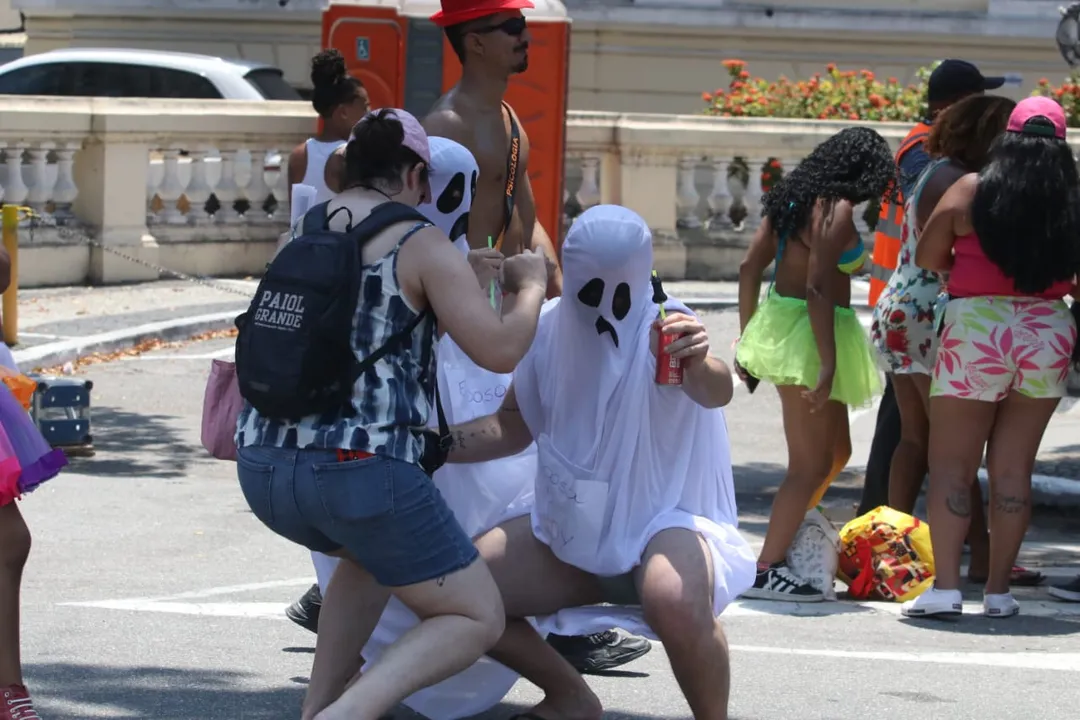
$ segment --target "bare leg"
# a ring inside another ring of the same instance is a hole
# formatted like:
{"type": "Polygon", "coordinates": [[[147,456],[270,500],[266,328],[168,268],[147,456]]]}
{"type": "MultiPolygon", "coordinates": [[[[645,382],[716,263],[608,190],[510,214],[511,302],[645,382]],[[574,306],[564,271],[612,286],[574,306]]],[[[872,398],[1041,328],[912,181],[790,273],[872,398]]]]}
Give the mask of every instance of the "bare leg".
{"type": "Polygon", "coordinates": [[[476,543],[482,557],[488,562],[496,582],[502,593],[508,619],[504,635],[488,654],[540,688],[545,694],[545,699],[531,711],[540,717],[562,720],[596,720],[602,716],[602,704],[578,672],[522,618],[550,614],[566,608],[599,603],[604,598],[595,577],[561,562],[533,535],[529,517],[525,516],[510,521],[484,535],[476,543]]]}
{"type": "Polygon", "coordinates": [[[673,672],[691,708],[695,720],[727,720],[730,689],[730,661],[727,642],[720,623],[713,615],[712,601],[713,579],[710,553],[702,538],[696,533],[681,528],[662,531],[650,540],[636,575],[645,618],[662,642],[670,660],[673,672]]]}
{"type": "Polygon", "coordinates": [[[850,459],[852,452],[848,417],[847,413],[838,413],[836,417],[837,426],[833,455],[833,463],[828,476],[812,497],[808,506],[807,511],[817,506],[834,480],[844,471],[850,459]]]}
{"type": "Polygon", "coordinates": [[[840,424],[836,414],[846,412],[846,407],[831,400],[820,413],[811,413],[809,404],[801,395],[803,388],[792,386],[778,386],[782,404],[785,436],[788,449],[788,466],[786,476],[775,497],[765,541],[758,561],[764,565],[783,561],[794,537],[805,516],[809,501],[828,476],[834,464],[834,450],[837,443],[836,434],[840,424]]]}
{"type": "MultiPolygon", "coordinates": [[[[446,577],[393,589],[393,593],[420,618],[420,622],[403,635],[330,706],[316,716],[316,720],[376,720],[418,690],[439,682],[467,668],[487,652],[503,633],[505,615],[499,592],[485,563],[478,559],[469,566],[446,577]]],[[[332,592],[345,563],[338,568],[330,588],[332,592]]]]}
{"type": "Polygon", "coordinates": [[[929,442],[930,481],[928,502],[929,520],[936,572],[935,587],[944,590],[958,590],[960,586],[960,566],[963,541],[967,535],[973,511],[971,485],[976,476],[998,407],[997,403],[938,396],[930,399],[930,424],[932,429],[929,442]],[[962,432],[950,432],[949,428],[962,428],[962,432]]]}
{"type": "Polygon", "coordinates": [[[1058,398],[1034,399],[1013,391],[1000,403],[987,454],[991,493],[990,511],[991,519],[989,575],[985,592],[992,594],[1008,593],[1013,568],[1028,526],[1031,510],[1031,479],[1037,452],[1046,428],[1059,402],[1058,398]]]}
{"type": "MultiPolygon", "coordinates": [[[[971,487],[971,515],[968,534],[966,539],[970,549],[969,577],[986,577],[989,554],[989,539],[981,487],[976,478],[971,487]]],[[[931,377],[924,374],[912,374],[908,376],[917,386],[927,424],[927,438],[926,451],[928,456],[929,432],[929,406],[931,377]]],[[[913,508],[918,496],[918,489],[911,496],[911,507],[913,508]]],[[[919,485],[923,483],[923,478],[919,478],[919,485]]],[[[909,513],[912,511],[897,508],[909,513]]]]}
{"type": "Polygon", "coordinates": [[[927,472],[927,447],[929,436],[929,423],[926,400],[915,378],[925,379],[927,395],[929,375],[895,374],[893,378],[893,387],[901,417],[901,440],[891,460],[889,487],[889,506],[909,515],[913,510],[927,472]]]}
{"type": "Polygon", "coordinates": [[[971,502],[972,514],[966,539],[970,549],[970,560],[968,572],[969,578],[975,578],[985,582],[988,570],[990,551],[990,540],[985,505],[980,484],[977,475],[972,479],[971,492],[971,502]]]}
{"type": "Polygon", "coordinates": [[[0,687],[23,684],[20,649],[20,592],[22,573],[30,552],[31,542],[30,533],[15,502],[0,508],[0,687]]]}
{"type": "Polygon", "coordinates": [[[312,672],[302,711],[303,720],[309,720],[336,701],[343,693],[362,665],[361,653],[379,620],[389,598],[389,591],[378,584],[374,578],[354,560],[344,557],[330,579],[323,601],[312,672]]]}

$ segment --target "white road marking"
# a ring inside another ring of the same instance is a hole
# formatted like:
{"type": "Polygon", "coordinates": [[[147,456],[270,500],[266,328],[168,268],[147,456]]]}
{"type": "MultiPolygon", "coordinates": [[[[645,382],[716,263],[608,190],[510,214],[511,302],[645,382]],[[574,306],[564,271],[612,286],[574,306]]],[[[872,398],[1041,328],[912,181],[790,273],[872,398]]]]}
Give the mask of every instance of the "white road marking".
{"type": "Polygon", "coordinates": [[[315,582],[314,577],[307,576],[290,579],[228,586],[216,587],[156,597],[133,598],[108,601],[80,602],[58,603],[65,606],[96,606],[104,604],[140,602],[141,603],[157,603],[175,600],[197,599],[285,587],[309,586],[315,582]]]}
{"type": "MultiPolygon", "coordinates": [[[[308,586],[315,581],[311,576],[284,580],[211,588],[164,596],[61,603],[60,606],[135,612],[148,612],[197,616],[281,620],[288,603],[281,602],[238,601],[224,602],[217,601],[199,602],[211,598],[262,590],[303,586],[308,586]]],[[[844,601],[816,603],[801,603],[740,599],[734,602],[724,611],[723,618],[758,618],[770,616],[809,617],[825,617],[843,615],[869,617],[899,617],[901,605],[897,603],[844,601]]],[[[1049,600],[1027,600],[1020,597],[1021,615],[1029,617],[1080,618],[1080,603],[1066,603],[1049,600]]],[[[980,615],[982,610],[981,602],[973,601],[964,603],[964,614],[980,615]]],[[[1080,661],[1074,668],[1080,672],[1080,661]]]]}
{"type": "Polygon", "coordinates": [[[740,652],[842,659],[876,660],[887,662],[910,662],[1020,669],[1069,672],[1080,672],[1080,653],[954,652],[910,652],[858,651],[822,649],[807,649],[737,645],[733,645],[729,648],[736,654],[740,652]]]}
{"type": "MultiPolygon", "coordinates": [[[[901,617],[901,603],[841,601],[814,603],[801,603],[740,599],[728,606],[721,617],[760,617],[777,616],[804,617],[823,617],[839,615],[878,616],[901,617]]],[[[1021,608],[1020,615],[1030,617],[1080,617],[1080,603],[1018,599],[1021,608]]],[[[982,615],[982,605],[980,601],[966,601],[964,605],[964,615],[982,615]]]]}
{"type": "Polygon", "coordinates": [[[232,617],[254,619],[285,619],[284,612],[289,603],[243,602],[197,603],[165,602],[136,599],[81,603],[65,603],[66,606],[138,612],[150,612],[215,617],[232,617]]]}

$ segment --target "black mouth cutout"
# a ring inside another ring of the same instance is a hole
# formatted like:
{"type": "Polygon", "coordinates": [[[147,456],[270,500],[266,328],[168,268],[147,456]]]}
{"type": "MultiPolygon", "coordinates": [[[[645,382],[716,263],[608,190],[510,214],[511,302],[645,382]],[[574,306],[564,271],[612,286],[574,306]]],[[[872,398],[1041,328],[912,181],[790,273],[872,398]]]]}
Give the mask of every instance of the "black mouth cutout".
{"type": "Polygon", "coordinates": [[[619,345],[619,341],[616,329],[602,316],[598,317],[595,325],[598,335],[608,333],[611,337],[616,349],[619,345]]]}
{"type": "Polygon", "coordinates": [[[457,219],[451,229],[449,235],[450,241],[455,241],[460,237],[464,237],[467,235],[469,220],[469,212],[465,212],[457,219]]]}

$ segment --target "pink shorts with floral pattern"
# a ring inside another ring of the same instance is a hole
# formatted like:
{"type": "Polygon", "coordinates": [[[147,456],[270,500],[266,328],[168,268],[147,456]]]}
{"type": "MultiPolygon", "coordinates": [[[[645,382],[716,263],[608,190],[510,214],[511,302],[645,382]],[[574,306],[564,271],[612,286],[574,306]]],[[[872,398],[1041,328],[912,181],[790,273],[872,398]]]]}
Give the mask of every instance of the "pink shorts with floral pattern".
{"type": "Polygon", "coordinates": [[[951,299],[944,307],[943,331],[939,341],[932,379],[931,395],[995,402],[1002,400],[1009,392],[1016,391],[1032,398],[1060,398],[1066,395],[1066,382],[1078,329],[1065,301],[987,296],[951,299]]]}

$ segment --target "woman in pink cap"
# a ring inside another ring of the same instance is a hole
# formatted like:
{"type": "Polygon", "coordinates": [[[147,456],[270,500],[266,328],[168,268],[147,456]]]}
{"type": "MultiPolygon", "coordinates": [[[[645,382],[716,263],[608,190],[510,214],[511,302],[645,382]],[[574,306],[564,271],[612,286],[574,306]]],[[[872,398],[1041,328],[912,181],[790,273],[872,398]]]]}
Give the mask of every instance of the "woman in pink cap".
{"type": "Polygon", "coordinates": [[[931,383],[928,506],[936,570],[936,584],[901,609],[906,617],[961,615],[960,558],[972,513],[970,486],[986,453],[990,485],[990,563],[982,610],[991,619],[1017,615],[1019,607],[1009,590],[1010,575],[1027,528],[1030,513],[1031,477],[1041,438],[1066,388],[1066,380],[1078,330],[1064,297],[1072,292],[1080,264],[1080,178],[1067,138],[1062,106],[1047,97],[1031,97],[1019,103],[1010,116],[1006,131],[993,145],[987,165],[978,173],[966,174],[947,191],[924,227],[916,249],[916,265],[926,270],[947,274],[947,302],[937,305],[939,344],[931,383]]]}

